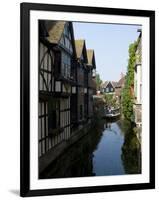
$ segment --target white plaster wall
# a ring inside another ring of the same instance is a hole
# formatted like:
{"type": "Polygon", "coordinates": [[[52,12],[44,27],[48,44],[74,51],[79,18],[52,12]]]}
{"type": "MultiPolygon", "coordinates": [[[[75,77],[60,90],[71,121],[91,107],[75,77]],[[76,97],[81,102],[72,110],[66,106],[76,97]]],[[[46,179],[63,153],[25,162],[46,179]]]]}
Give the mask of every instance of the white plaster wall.
{"type": "Polygon", "coordinates": [[[137,102],[140,103],[141,103],[141,86],[140,88],[141,82],[141,65],[137,65],[137,72],[136,76],[137,84],[137,102]]]}

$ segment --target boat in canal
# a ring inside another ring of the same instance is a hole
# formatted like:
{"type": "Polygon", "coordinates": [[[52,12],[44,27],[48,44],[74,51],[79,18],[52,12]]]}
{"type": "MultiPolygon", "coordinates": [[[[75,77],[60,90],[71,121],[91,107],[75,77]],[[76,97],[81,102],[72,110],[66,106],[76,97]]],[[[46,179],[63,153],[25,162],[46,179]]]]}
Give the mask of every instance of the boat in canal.
{"type": "Polygon", "coordinates": [[[111,107],[107,107],[109,108],[105,108],[105,113],[103,117],[109,119],[114,119],[120,117],[120,113],[121,115],[120,111],[120,107],[115,108],[111,107]]]}

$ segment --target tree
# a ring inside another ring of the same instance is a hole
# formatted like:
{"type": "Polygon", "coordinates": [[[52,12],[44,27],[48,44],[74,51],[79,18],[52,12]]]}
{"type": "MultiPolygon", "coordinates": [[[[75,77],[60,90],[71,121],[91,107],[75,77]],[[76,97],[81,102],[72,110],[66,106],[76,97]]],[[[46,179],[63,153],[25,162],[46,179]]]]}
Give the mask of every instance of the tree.
{"type": "Polygon", "coordinates": [[[133,113],[133,98],[134,98],[132,93],[131,90],[132,86],[133,88],[134,82],[134,69],[136,58],[136,57],[135,53],[138,41],[133,42],[135,43],[130,44],[129,49],[129,57],[127,71],[125,85],[122,91],[122,110],[125,118],[129,120],[129,121],[133,121],[134,114],[133,113]]]}
{"type": "Polygon", "coordinates": [[[101,81],[100,76],[97,72],[96,76],[96,80],[97,90],[100,90],[100,87],[102,83],[102,79],[101,81]]]}
{"type": "Polygon", "coordinates": [[[115,99],[113,94],[104,94],[103,97],[106,105],[112,107],[112,106],[115,107],[116,105],[116,99],[115,99]]]}

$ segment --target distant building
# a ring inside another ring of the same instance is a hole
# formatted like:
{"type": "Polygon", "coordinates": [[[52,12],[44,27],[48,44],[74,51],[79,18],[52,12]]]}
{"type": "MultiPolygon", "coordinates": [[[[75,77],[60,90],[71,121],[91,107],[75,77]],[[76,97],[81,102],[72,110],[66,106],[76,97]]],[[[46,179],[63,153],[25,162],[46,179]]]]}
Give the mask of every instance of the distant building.
{"type": "Polygon", "coordinates": [[[115,88],[115,95],[117,99],[118,97],[119,102],[121,102],[121,94],[123,87],[124,89],[125,81],[125,77],[123,73],[121,73],[121,77],[119,81],[116,83],[115,88]]]}
{"type": "Polygon", "coordinates": [[[115,84],[112,83],[114,82],[109,81],[105,81],[101,86],[101,92],[103,93],[110,94],[114,94],[115,90],[115,84]]]}
{"type": "Polygon", "coordinates": [[[134,69],[134,96],[135,98],[133,107],[135,116],[135,120],[136,126],[139,126],[139,128],[142,124],[142,93],[142,47],[141,43],[142,39],[142,34],[141,30],[137,30],[140,32],[138,39],[138,44],[136,50],[136,61],[134,69]]]}
{"type": "Polygon", "coordinates": [[[94,50],[90,49],[86,50],[85,40],[75,40],[75,44],[77,57],[77,83],[78,97],[78,101],[77,105],[78,109],[77,108],[78,116],[78,120],[79,124],[85,123],[87,120],[93,117],[93,95],[96,94],[96,88],[95,75],[95,71],[96,67],[94,50]]]}

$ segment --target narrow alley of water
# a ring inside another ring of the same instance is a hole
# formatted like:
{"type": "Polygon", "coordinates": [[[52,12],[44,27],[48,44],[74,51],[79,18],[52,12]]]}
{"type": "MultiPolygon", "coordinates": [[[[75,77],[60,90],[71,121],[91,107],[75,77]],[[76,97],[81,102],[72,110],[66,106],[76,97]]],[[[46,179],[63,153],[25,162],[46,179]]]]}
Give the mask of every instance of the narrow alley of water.
{"type": "Polygon", "coordinates": [[[141,150],[140,143],[137,138],[136,135],[131,127],[131,124],[123,120],[118,120],[114,122],[109,122],[103,119],[98,122],[95,127],[90,130],[87,134],[72,146],[62,155],[49,166],[46,171],[42,174],[40,178],[54,178],[73,177],[96,176],[118,175],[129,174],[137,174],[141,173],[141,150]]]}

